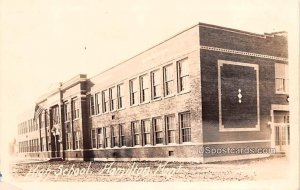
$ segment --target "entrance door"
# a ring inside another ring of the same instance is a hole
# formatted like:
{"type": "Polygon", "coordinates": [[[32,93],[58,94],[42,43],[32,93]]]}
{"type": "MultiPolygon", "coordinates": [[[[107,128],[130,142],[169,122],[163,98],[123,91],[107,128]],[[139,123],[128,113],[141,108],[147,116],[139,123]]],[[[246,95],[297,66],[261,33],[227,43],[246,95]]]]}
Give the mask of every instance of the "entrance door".
{"type": "Polygon", "coordinates": [[[274,119],[275,145],[276,152],[286,152],[287,150],[287,148],[290,143],[290,133],[289,116],[289,112],[287,111],[274,111],[274,119]]]}

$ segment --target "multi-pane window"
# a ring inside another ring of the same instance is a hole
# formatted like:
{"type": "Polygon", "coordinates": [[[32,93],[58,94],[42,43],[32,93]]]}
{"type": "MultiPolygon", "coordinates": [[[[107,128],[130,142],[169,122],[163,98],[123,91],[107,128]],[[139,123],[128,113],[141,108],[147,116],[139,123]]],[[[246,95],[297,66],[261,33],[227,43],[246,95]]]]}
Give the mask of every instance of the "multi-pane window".
{"type": "Polygon", "coordinates": [[[67,150],[72,149],[72,136],[70,123],[67,123],[66,126],[66,148],[67,150]]]}
{"type": "Polygon", "coordinates": [[[155,140],[155,144],[162,144],[163,142],[163,130],[161,118],[153,118],[153,124],[155,140]]]}
{"type": "Polygon", "coordinates": [[[103,137],[102,139],[103,135],[102,128],[98,128],[97,131],[97,148],[103,148],[103,137]]]}
{"type": "Polygon", "coordinates": [[[95,113],[95,106],[94,97],[92,94],[90,97],[90,115],[94,115],[95,113]]]}
{"type": "Polygon", "coordinates": [[[149,99],[149,79],[148,75],[144,75],[140,77],[140,81],[141,95],[140,94],[141,103],[143,102],[147,102],[149,99]]]}
{"type": "Polygon", "coordinates": [[[78,99],[73,99],[72,102],[72,109],[73,119],[79,118],[79,103],[78,99]]]}
{"type": "Polygon", "coordinates": [[[188,112],[184,113],[179,114],[179,123],[181,131],[181,134],[182,142],[191,142],[191,130],[190,117],[190,113],[188,112]]]}
{"type": "Polygon", "coordinates": [[[157,99],[161,97],[161,75],[159,71],[160,70],[156,70],[156,71],[151,72],[151,77],[152,93],[152,99],[157,99]]]}
{"type": "Polygon", "coordinates": [[[168,143],[175,143],[175,119],[174,115],[169,115],[165,117],[165,123],[167,131],[167,139],[168,143]]]}
{"type": "Polygon", "coordinates": [[[276,63],[275,66],[275,81],[276,93],[288,93],[288,65],[286,64],[280,63],[276,63]]]}
{"type": "Polygon", "coordinates": [[[103,109],[103,113],[106,113],[108,111],[109,107],[109,95],[108,90],[104,90],[103,92],[102,90],[102,95],[103,109]]]}
{"type": "Polygon", "coordinates": [[[64,113],[65,121],[69,121],[71,119],[70,116],[70,108],[69,103],[65,102],[64,107],[64,113]]]}
{"type": "Polygon", "coordinates": [[[177,62],[178,81],[178,92],[186,91],[189,90],[189,67],[187,59],[184,59],[177,62]]]}
{"type": "Polygon", "coordinates": [[[110,147],[110,128],[109,127],[105,127],[104,130],[104,139],[105,147],[110,147]]]}
{"type": "Polygon", "coordinates": [[[121,84],[117,86],[117,93],[118,105],[118,109],[120,109],[124,107],[124,86],[125,85],[121,84]]]}
{"type": "Polygon", "coordinates": [[[115,147],[119,145],[118,140],[118,133],[117,126],[112,126],[111,129],[112,143],[112,147],[115,147]]]}
{"type": "Polygon", "coordinates": [[[116,89],[117,88],[113,87],[109,89],[109,93],[110,107],[110,111],[112,111],[116,109],[117,105],[117,98],[116,89]]]}
{"type": "Polygon", "coordinates": [[[136,105],[138,102],[138,83],[137,79],[133,79],[129,81],[130,89],[130,105],[136,105]]]}
{"type": "Polygon", "coordinates": [[[146,145],[151,144],[150,135],[151,135],[150,120],[142,120],[141,122],[143,134],[143,145],[146,145]]]}
{"type": "Polygon", "coordinates": [[[100,107],[101,103],[100,105],[101,101],[101,98],[100,93],[96,93],[95,96],[95,114],[100,114],[100,107]]]}
{"type": "Polygon", "coordinates": [[[97,130],[93,129],[91,131],[91,138],[92,144],[92,148],[97,148],[97,142],[96,135],[96,131],[97,130]]]}
{"type": "Polygon", "coordinates": [[[81,144],[80,146],[81,141],[80,143],[81,136],[81,132],[80,131],[76,131],[75,134],[75,149],[80,149],[81,144]]]}
{"type": "Polygon", "coordinates": [[[54,125],[59,123],[59,118],[60,120],[59,113],[59,106],[55,106],[52,110],[52,120],[54,125]]]}
{"type": "Polygon", "coordinates": [[[174,70],[173,65],[168,65],[163,68],[164,80],[164,96],[172,95],[174,92],[174,70]]]}
{"type": "Polygon", "coordinates": [[[119,127],[119,129],[120,143],[121,148],[122,146],[126,146],[126,141],[125,137],[124,124],[120,124],[119,127]]]}
{"type": "Polygon", "coordinates": [[[134,121],[136,122],[131,122],[132,134],[133,146],[139,145],[140,143],[140,130],[138,125],[138,121],[134,121]]]}

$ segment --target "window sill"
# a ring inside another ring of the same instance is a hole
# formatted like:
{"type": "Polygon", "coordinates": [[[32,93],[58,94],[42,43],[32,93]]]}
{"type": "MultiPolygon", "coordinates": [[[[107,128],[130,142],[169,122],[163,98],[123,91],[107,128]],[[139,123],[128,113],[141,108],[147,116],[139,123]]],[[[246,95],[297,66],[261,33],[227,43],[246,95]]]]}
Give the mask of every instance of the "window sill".
{"type": "Polygon", "coordinates": [[[278,95],[289,95],[289,93],[287,92],[280,91],[276,91],[275,94],[278,95]]]}
{"type": "Polygon", "coordinates": [[[138,104],[133,104],[135,105],[130,105],[130,108],[136,107],[140,105],[138,104]]]}
{"type": "Polygon", "coordinates": [[[192,92],[189,90],[185,90],[187,91],[182,91],[177,94],[177,95],[181,95],[186,94],[192,92]]]}
{"type": "Polygon", "coordinates": [[[152,98],[151,102],[154,102],[162,100],[162,98],[160,96],[159,98],[153,99],[152,98]]]}
{"type": "Polygon", "coordinates": [[[166,99],[170,98],[175,97],[175,94],[170,94],[172,95],[165,96],[164,99],[166,99]]]}
{"type": "Polygon", "coordinates": [[[142,105],[149,104],[150,102],[151,101],[146,101],[139,104],[142,105]]]}

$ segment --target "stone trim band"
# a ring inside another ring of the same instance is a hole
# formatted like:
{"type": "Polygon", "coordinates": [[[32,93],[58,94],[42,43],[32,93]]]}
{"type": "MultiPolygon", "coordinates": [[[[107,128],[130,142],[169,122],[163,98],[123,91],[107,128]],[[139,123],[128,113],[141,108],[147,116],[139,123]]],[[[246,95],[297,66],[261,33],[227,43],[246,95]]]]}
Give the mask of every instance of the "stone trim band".
{"type": "Polygon", "coordinates": [[[288,61],[288,59],[286,58],[273,56],[261,54],[247,52],[235,50],[221,48],[206,46],[202,46],[201,44],[200,49],[202,49],[211,51],[215,51],[219,52],[235,54],[242,55],[250,56],[255,57],[270,59],[284,61],[288,61]]]}

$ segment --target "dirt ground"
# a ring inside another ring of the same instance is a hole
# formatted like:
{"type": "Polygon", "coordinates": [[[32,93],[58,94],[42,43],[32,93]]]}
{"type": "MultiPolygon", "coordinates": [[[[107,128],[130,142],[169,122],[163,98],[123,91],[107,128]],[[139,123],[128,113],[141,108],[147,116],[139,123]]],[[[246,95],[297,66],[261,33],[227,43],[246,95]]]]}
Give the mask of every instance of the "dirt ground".
{"type": "Polygon", "coordinates": [[[205,181],[210,181],[214,180],[221,181],[264,180],[273,179],[285,179],[287,175],[285,173],[288,162],[287,157],[280,157],[276,156],[267,158],[251,160],[225,162],[209,164],[170,162],[89,162],[67,161],[36,162],[26,163],[16,163],[11,165],[12,174],[16,181],[49,181],[96,182],[122,182],[126,181],[151,182],[174,181],[190,182],[205,181]]]}

